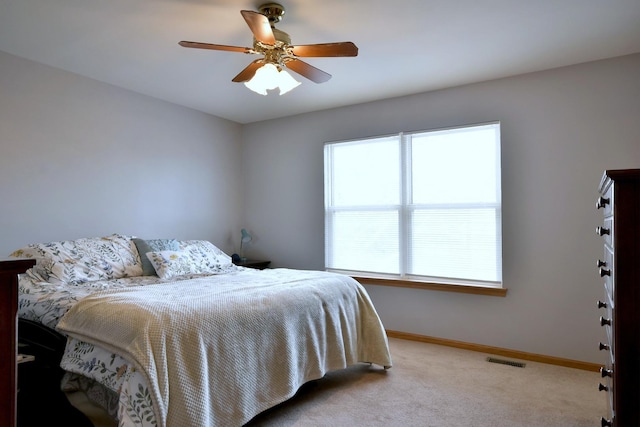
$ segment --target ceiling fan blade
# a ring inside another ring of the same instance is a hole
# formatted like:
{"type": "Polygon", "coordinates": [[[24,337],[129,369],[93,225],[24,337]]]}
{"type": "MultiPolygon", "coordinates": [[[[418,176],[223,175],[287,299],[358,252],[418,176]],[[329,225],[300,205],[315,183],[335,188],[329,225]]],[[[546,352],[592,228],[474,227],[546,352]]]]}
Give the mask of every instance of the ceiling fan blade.
{"type": "Polygon", "coordinates": [[[285,63],[286,67],[299,74],[316,83],[322,83],[328,81],[331,77],[331,75],[307,63],[297,59],[294,59],[285,63]]]}
{"type": "Polygon", "coordinates": [[[247,10],[242,10],[241,13],[251,30],[256,40],[265,44],[274,45],[276,40],[267,17],[260,13],[247,10]]]}
{"type": "Polygon", "coordinates": [[[192,48],[206,49],[215,50],[228,51],[246,53],[251,53],[252,49],[245,47],[231,46],[215,44],[187,41],[180,41],[179,45],[183,47],[192,48]]]}
{"type": "Polygon", "coordinates": [[[259,68],[265,64],[259,59],[252,62],[235,77],[231,80],[234,82],[245,82],[251,80],[259,68]]]}
{"type": "Polygon", "coordinates": [[[340,42],[336,43],[330,43],[307,45],[292,46],[294,55],[301,57],[350,57],[357,56],[358,52],[357,46],[351,42],[340,42]]]}

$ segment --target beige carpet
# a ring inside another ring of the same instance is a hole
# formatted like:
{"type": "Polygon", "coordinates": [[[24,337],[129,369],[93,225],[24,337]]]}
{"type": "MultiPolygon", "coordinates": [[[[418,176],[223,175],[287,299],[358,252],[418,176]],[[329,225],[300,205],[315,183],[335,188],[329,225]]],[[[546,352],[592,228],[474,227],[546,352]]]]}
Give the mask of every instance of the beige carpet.
{"type": "Polygon", "coordinates": [[[398,339],[390,339],[394,367],[386,372],[376,366],[361,365],[326,375],[323,379],[306,384],[294,398],[256,417],[246,426],[318,426],[432,426],[475,427],[560,426],[564,427],[600,425],[600,417],[607,413],[606,394],[598,391],[599,373],[524,361],[526,368],[486,362],[487,354],[398,339]]]}

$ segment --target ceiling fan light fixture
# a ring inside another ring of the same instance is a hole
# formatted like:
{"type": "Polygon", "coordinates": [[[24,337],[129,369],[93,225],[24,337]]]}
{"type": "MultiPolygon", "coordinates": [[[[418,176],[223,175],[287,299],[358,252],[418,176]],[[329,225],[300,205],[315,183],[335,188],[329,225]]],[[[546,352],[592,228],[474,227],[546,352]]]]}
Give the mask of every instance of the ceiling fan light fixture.
{"type": "Polygon", "coordinates": [[[278,71],[274,64],[267,63],[258,69],[250,80],[244,83],[246,87],[255,92],[262,95],[267,95],[267,90],[275,89],[277,85],[278,71]]]}
{"type": "Polygon", "coordinates": [[[280,96],[290,91],[300,85],[301,83],[293,78],[286,70],[282,69],[278,72],[279,81],[278,85],[280,90],[280,96]]]}
{"type": "Polygon", "coordinates": [[[286,70],[278,70],[277,66],[271,63],[266,63],[256,71],[252,79],[244,83],[246,87],[255,92],[262,95],[268,95],[267,90],[279,89],[281,95],[288,92],[298,86],[300,82],[296,81],[286,70]]]}
{"type": "Polygon", "coordinates": [[[241,14],[253,34],[253,47],[245,47],[186,41],[180,41],[179,45],[183,47],[263,55],[263,58],[254,60],[231,80],[237,83],[243,82],[251,90],[262,95],[268,95],[267,91],[278,88],[281,95],[290,91],[301,84],[285,70],[285,66],[299,75],[316,83],[324,83],[330,79],[331,75],[299,59],[306,57],[352,57],[358,55],[358,48],[353,42],[340,42],[303,45],[291,45],[291,39],[287,33],[275,28],[275,23],[279,22],[285,13],[284,7],[278,3],[267,3],[259,6],[259,12],[247,10],[240,10],[241,14]]]}

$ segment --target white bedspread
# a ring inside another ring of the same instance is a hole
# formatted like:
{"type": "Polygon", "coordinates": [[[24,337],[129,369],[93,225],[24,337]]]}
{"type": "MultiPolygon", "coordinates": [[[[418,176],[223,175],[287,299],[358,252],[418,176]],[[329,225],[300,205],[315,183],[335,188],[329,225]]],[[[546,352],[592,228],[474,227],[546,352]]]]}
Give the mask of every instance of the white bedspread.
{"type": "Polygon", "coordinates": [[[189,280],[100,292],[87,296],[74,305],[58,324],[58,329],[71,336],[103,347],[127,358],[146,374],[152,394],[159,426],[241,426],[259,413],[291,397],[304,382],[320,378],[330,370],[341,369],[358,362],[369,362],[384,366],[392,365],[385,332],[365,289],[354,280],[346,276],[323,272],[280,269],[250,270],[189,280]]]}

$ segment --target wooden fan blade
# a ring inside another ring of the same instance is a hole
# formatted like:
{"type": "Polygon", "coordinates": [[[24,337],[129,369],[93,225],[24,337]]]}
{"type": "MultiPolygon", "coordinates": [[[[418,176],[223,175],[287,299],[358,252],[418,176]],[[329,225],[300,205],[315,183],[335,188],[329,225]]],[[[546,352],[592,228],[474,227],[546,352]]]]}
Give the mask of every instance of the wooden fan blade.
{"type": "Polygon", "coordinates": [[[294,59],[285,63],[286,67],[308,79],[316,83],[322,83],[328,81],[331,77],[331,75],[307,63],[297,59],[294,59]]]}
{"type": "Polygon", "coordinates": [[[275,45],[276,40],[270,25],[268,18],[264,15],[257,12],[246,10],[242,10],[241,13],[251,30],[256,40],[269,45],[275,45]]]}
{"type": "Polygon", "coordinates": [[[231,80],[234,82],[245,82],[251,80],[259,68],[265,64],[259,59],[252,62],[235,77],[231,80]]]}
{"type": "Polygon", "coordinates": [[[179,45],[183,47],[192,48],[206,49],[215,50],[228,51],[246,53],[250,53],[253,51],[249,48],[245,47],[231,46],[215,44],[204,43],[188,41],[180,41],[179,45]]]}
{"type": "Polygon", "coordinates": [[[350,57],[357,56],[358,52],[357,46],[351,42],[340,42],[336,43],[330,43],[307,45],[293,46],[293,54],[300,57],[350,57]]]}

